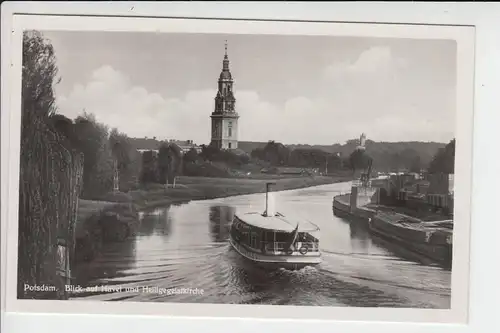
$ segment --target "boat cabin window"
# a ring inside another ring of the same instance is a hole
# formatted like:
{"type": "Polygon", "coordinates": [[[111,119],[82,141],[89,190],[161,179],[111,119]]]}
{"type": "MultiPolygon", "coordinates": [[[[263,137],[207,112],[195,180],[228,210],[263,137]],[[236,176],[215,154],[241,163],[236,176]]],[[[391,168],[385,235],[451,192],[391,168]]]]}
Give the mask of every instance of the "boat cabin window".
{"type": "Polygon", "coordinates": [[[260,233],[253,231],[251,233],[250,243],[250,247],[254,248],[255,249],[259,249],[260,239],[260,233]]]}
{"type": "Polygon", "coordinates": [[[240,242],[247,245],[251,244],[252,240],[251,241],[252,232],[251,227],[239,219],[235,220],[232,230],[233,234],[233,236],[240,242]]]}
{"type": "MultiPolygon", "coordinates": [[[[283,244],[290,241],[291,232],[276,232],[264,230],[256,227],[251,226],[238,219],[235,219],[232,231],[232,236],[240,243],[256,250],[261,250],[265,244],[275,244],[272,246],[275,250],[280,251],[283,244]]],[[[300,242],[315,243],[310,245],[316,250],[317,250],[319,240],[310,233],[306,232],[299,232],[296,239],[296,242],[300,242]]]]}

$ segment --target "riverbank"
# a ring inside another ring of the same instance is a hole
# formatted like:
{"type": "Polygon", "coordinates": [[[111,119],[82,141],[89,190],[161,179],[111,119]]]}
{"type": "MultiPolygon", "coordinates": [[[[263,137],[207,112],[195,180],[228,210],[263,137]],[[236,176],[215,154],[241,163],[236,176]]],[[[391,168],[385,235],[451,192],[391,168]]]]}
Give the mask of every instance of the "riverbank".
{"type": "MultiPolygon", "coordinates": [[[[109,242],[122,241],[135,232],[139,224],[139,217],[134,205],[130,201],[126,202],[119,202],[96,200],[87,200],[79,199],[77,214],[77,220],[75,230],[75,254],[72,262],[76,264],[80,262],[89,261],[95,258],[98,254],[103,245],[109,242]]],[[[119,192],[119,196],[124,195],[119,192]]]]}
{"type": "Polygon", "coordinates": [[[265,193],[266,183],[271,182],[275,183],[274,187],[275,191],[290,190],[349,181],[353,179],[350,174],[341,174],[339,175],[304,177],[292,177],[288,178],[266,179],[229,178],[187,177],[178,177],[175,188],[170,187],[166,188],[158,184],[147,186],[143,189],[129,192],[133,202],[137,210],[143,210],[165,205],[188,202],[192,200],[203,200],[221,198],[238,195],[243,195],[259,193],[265,193]]]}

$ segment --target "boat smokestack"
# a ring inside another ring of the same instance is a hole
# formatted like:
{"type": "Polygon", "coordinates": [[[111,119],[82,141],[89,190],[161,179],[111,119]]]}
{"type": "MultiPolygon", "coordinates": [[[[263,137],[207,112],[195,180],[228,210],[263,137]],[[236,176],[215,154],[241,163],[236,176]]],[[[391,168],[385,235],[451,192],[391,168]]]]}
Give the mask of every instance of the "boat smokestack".
{"type": "Polygon", "coordinates": [[[275,205],[273,189],[273,185],[275,185],[275,183],[266,183],[266,209],[264,215],[264,216],[268,217],[272,217],[276,215],[275,205]]]}

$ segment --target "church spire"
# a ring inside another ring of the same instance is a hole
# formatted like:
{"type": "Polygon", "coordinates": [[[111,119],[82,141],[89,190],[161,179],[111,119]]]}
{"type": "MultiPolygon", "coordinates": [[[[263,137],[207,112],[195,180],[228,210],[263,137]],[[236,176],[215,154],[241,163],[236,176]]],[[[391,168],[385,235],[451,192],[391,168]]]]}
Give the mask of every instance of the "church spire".
{"type": "Polygon", "coordinates": [[[229,71],[229,61],[227,53],[227,39],[225,42],[225,51],[223,63],[223,71],[229,71]]]}

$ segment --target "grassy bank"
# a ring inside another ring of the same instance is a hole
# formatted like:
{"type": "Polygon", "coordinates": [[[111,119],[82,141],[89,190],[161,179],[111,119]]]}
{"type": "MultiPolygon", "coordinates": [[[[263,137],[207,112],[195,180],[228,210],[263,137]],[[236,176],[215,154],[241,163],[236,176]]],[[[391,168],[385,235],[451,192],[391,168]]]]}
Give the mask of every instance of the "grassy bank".
{"type": "Polygon", "coordinates": [[[227,178],[185,177],[179,177],[174,188],[165,188],[158,184],[147,186],[143,190],[131,191],[130,194],[137,210],[142,210],[159,206],[171,204],[187,202],[193,200],[200,200],[220,198],[238,195],[242,195],[258,193],[264,193],[266,188],[266,183],[271,182],[275,182],[274,189],[277,191],[289,190],[334,183],[352,180],[349,174],[342,175],[303,177],[280,177],[275,179],[227,178]]]}

